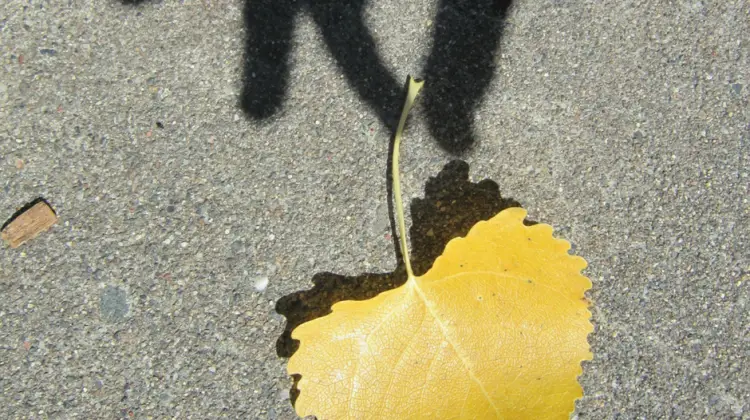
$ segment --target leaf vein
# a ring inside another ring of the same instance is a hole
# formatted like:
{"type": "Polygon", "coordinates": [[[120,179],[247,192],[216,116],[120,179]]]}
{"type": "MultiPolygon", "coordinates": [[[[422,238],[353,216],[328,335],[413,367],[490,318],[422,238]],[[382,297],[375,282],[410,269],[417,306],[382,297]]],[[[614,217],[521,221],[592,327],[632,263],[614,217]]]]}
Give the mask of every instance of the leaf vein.
{"type": "Polygon", "coordinates": [[[470,377],[479,387],[483,395],[495,412],[497,417],[500,418],[500,413],[497,407],[490,397],[483,384],[474,374],[469,365],[464,355],[460,351],[458,346],[449,335],[446,327],[434,311],[423,291],[414,278],[411,278],[411,282],[418,295],[422,300],[430,315],[434,318],[447,342],[449,343],[459,358],[470,377]]]}

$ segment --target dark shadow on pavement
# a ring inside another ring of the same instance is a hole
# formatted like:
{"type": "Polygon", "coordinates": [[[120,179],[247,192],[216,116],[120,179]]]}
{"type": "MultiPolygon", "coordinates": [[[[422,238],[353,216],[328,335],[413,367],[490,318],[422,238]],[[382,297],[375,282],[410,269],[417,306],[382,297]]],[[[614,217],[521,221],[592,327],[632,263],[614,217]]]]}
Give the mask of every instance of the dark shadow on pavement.
{"type": "Polygon", "coordinates": [[[447,152],[459,154],[474,145],[474,114],[492,80],[496,70],[495,63],[506,17],[513,0],[441,0],[434,26],[434,42],[422,76],[426,80],[423,100],[423,104],[431,134],[447,152]]]}
{"type": "MultiPolygon", "coordinates": [[[[387,69],[378,55],[375,42],[364,22],[364,12],[368,0],[246,0],[244,12],[245,26],[247,31],[243,90],[241,96],[241,106],[248,116],[257,120],[267,119],[277,114],[282,107],[289,81],[289,66],[294,24],[297,13],[304,10],[309,13],[320,30],[325,43],[351,86],[377,114],[382,123],[392,131],[396,125],[401,98],[401,84],[387,69]]],[[[474,143],[473,123],[474,113],[495,73],[495,59],[502,33],[505,18],[513,0],[440,0],[437,16],[434,21],[433,45],[421,78],[426,80],[423,104],[431,133],[445,150],[457,154],[464,152],[474,143]]]]}
{"type": "MultiPolygon", "coordinates": [[[[248,117],[257,121],[269,120],[282,110],[290,79],[290,60],[295,22],[300,12],[308,13],[319,28],[323,39],[349,84],[373,110],[384,125],[394,131],[401,103],[401,84],[388,70],[378,54],[375,41],[365,24],[364,15],[369,0],[245,0],[243,18],[246,31],[243,85],[239,104],[248,117]]],[[[422,75],[416,75],[425,80],[423,106],[431,133],[444,150],[460,155],[474,144],[474,114],[492,80],[496,70],[495,60],[502,35],[505,20],[513,0],[439,0],[437,15],[434,20],[433,43],[422,75]]],[[[123,4],[140,5],[147,0],[120,0],[123,4]]]]}

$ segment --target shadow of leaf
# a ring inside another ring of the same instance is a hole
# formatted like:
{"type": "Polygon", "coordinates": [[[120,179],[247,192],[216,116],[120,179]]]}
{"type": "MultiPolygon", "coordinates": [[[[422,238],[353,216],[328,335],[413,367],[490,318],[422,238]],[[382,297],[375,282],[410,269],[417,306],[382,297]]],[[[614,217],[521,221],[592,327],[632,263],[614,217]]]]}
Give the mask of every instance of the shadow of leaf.
{"type": "MultiPolygon", "coordinates": [[[[446,165],[438,175],[429,179],[425,189],[425,197],[411,202],[412,225],[410,231],[412,247],[411,259],[415,275],[422,275],[429,269],[451,239],[466,235],[473,225],[482,220],[487,220],[506,208],[520,206],[518,202],[501,197],[498,185],[489,179],[474,183],[469,180],[469,166],[465,161],[455,160],[446,165]]],[[[298,348],[299,343],[291,338],[292,331],[301,324],[330,313],[332,304],[344,300],[365,300],[401,285],[406,281],[406,273],[401,261],[391,273],[366,273],[353,277],[327,272],[316,273],[313,277],[314,288],[297,292],[280,298],[276,305],[276,311],[287,318],[285,330],[277,341],[277,354],[282,357],[290,357],[298,348]]]]}

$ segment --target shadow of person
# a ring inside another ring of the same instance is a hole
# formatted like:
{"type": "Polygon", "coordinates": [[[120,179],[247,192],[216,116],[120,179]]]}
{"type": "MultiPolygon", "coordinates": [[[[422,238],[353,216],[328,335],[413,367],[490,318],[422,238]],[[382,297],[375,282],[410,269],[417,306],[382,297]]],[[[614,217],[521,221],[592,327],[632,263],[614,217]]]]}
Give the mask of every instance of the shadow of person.
{"type": "MultiPolygon", "coordinates": [[[[242,108],[249,117],[258,120],[268,119],[278,113],[282,107],[289,80],[289,68],[295,17],[300,10],[306,10],[320,29],[323,39],[349,84],[376,113],[383,124],[394,131],[401,103],[401,84],[387,69],[378,55],[376,43],[364,23],[364,10],[368,0],[247,0],[244,9],[244,20],[246,35],[244,77],[240,103],[242,108]]],[[[495,56],[502,33],[503,23],[513,0],[440,0],[434,24],[433,43],[424,70],[425,88],[423,92],[426,115],[432,135],[445,150],[459,155],[474,143],[473,123],[475,111],[495,73],[495,56]]]]}
{"type": "Polygon", "coordinates": [[[425,66],[423,77],[426,81],[422,100],[430,132],[444,150],[459,155],[475,143],[474,126],[474,114],[492,80],[496,70],[495,60],[503,32],[504,23],[513,0],[441,0],[434,26],[433,45],[425,66]]]}
{"type": "MultiPolygon", "coordinates": [[[[411,204],[412,225],[409,231],[412,246],[411,259],[415,275],[422,275],[431,267],[434,261],[443,251],[448,241],[456,237],[465,236],[473,225],[482,220],[487,220],[506,208],[520,206],[518,202],[501,197],[498,185],[489,179],[474,183],[469,180],[469,164],[460,160],[454,160],[447,164],[438,175],[429,179],[426,185],[424,198],[414,199],[411,204]]],[[[328,272],[317,273],[313,277],[314,288],[308,290],[296,292],[283,297],[277,301],[276,311],[288,319],[285,328],[276,345],[278,356],[289,357],[297,350],[299,343],[291,338],[291,332],[301,324],[330,313],[332,304],[344,300],[364,300],[401,285],[406,281],[406,272],[400,257],[399,264],[392,273],[367,273],[357,276],[344,276],[328,272]]]]}
{"type": "MultiPolygon", "coordinates": [[[[243,19],[246,32],[242,90],[239,105],[249,118],[259,121],[270,119],[282,110],[290,78],[290,56],[296,17],[301,12],[308,12],[319,29],[326,45],[350,85],[392,132],[395,128],[401,106],[401,84],[388,70],[378,55],[375,41],[364,22],[364,12],[369,0],[244,0],[243,19]]],[[[439,4],[434,22],[433,40],[422,77],[427,82],[423,91],[423,106],[431,134],[445,151],[459,155],[475,143],[474,114],[492,80],[496,70],[495,60],[505,20],[513,0],[438,0],[439,4]]],[[[140,5],[147,0],[121,0],[123,4],[140,5]]]]}
{"type": "Polygon", "coordinates": [[[343,1],[339,0],[249,0],[245,2],[244,17],[246,32],[244,79],[241,101],[241,106],[248,116],[257,120],[267,119],[279,112],[283,105],[289,79],[289,67],[295,16],[302,10],[308,12],[319,29],[328,49],[338,64],[348,82],[365,102],[377,113],[380,120],[391,130],[395,128],[400,107],[402,83],[393,77],[378,56],[375,42],[364,23],[363,16],[366,0],[343,1]]]}

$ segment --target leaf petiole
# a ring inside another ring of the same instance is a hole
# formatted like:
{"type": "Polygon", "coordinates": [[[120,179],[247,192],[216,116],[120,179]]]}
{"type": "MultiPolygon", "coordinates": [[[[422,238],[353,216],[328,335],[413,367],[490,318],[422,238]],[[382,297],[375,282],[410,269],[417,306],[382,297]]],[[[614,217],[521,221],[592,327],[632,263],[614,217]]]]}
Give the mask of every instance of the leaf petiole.
{"type": "Polygon", "coordinates": [[[409,113],[414,104],[416,98],[424,83],[422,80],[416,80],[408,75],[408,90],[397,129],[394,136],[394,144],[392,162],[392,168],[393,190],[395,201],[396,211],[396,215],[398,223],[400,244],[408,277],[407,281],[415,279],[410,261],[404,216],[403,204],[401,194],[399,171],[399,160],[400,144],[406,121],[409,113]]]}

